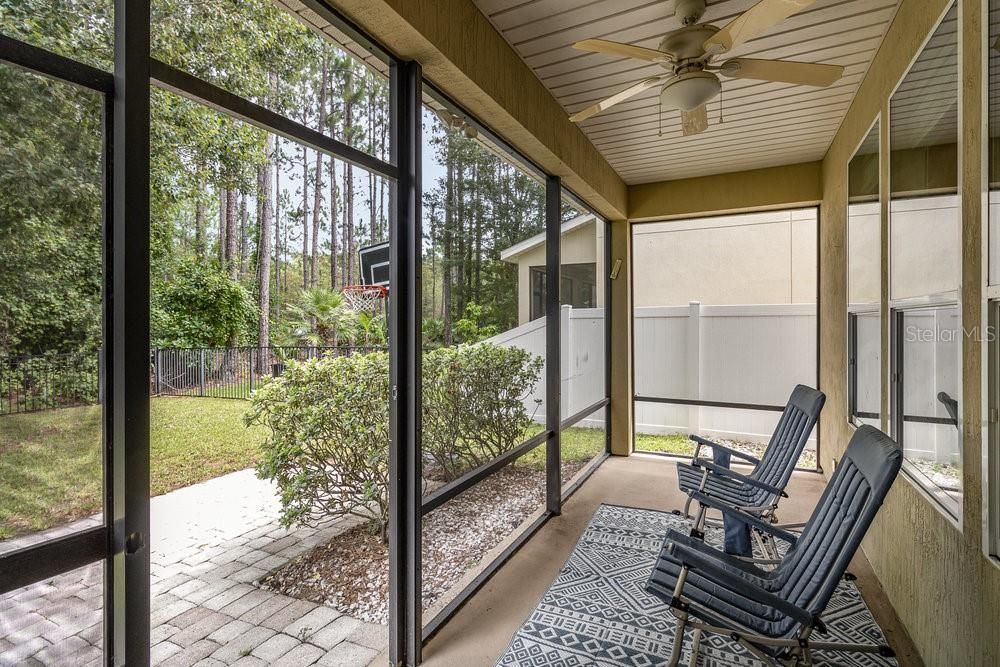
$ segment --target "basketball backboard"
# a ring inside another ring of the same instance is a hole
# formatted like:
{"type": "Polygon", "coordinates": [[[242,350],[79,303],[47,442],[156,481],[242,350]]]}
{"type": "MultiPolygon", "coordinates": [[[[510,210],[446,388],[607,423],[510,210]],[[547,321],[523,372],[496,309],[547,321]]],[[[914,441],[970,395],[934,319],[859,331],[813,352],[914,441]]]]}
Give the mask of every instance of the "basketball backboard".
{"type": "Polygon", "coordinates": [[[390,242],[383,242],[359,248],[359,263],[362,285],[376,285],[388,288],[390,281],[390,242]]]}

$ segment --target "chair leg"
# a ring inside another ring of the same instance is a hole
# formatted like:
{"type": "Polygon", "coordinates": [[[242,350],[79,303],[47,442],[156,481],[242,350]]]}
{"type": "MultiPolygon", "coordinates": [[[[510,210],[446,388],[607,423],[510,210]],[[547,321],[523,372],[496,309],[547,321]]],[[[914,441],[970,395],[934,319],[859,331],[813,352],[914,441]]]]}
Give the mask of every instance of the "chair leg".
{"type": "Polygon", "coordinates": [[[700,644],[702,637],[702,630],[699,628],[695,628],[693,638],[691,654],[689,661],[689,667],[697,667],[700,644]]]}
{"type": "Polygon", "coordinates": [[[681,613],[677,618],[677,625],[671,655],[668,663],[668,667],[677,667],[680,658],[684,637],[684,632],[686,625],[686,614],[681,613]]]}
{"type": "Polygon", "coordinates": [[[690,518],[691,516],[689,510],[690,510],[690,506],[692,502],[692,499],[689,495],[684,505],[683,516],[685,518],[690,518]]]}

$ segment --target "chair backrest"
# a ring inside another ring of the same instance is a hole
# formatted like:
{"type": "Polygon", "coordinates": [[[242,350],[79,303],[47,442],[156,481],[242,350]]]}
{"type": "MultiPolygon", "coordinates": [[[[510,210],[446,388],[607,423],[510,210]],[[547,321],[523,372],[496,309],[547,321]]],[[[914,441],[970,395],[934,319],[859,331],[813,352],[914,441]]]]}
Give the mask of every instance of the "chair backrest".
{"type": "Polygon", "coordinates": [[[757,480],[779,488],[784,488],[792,474],[802,451],[813,429],[825,402],[825,394],[819,390],[800,384],[794,388],[760,462],[750,475],[757,480]]]}
{"type": "Polygon", "coordinates": [[[815,614],[820,613],[829,601],[887,494],[900,469],[903,457],[901,449],[891,438],[872,426],[864,425],[856,431],[799,539],[772,574],[783,598],[815,614]]]}

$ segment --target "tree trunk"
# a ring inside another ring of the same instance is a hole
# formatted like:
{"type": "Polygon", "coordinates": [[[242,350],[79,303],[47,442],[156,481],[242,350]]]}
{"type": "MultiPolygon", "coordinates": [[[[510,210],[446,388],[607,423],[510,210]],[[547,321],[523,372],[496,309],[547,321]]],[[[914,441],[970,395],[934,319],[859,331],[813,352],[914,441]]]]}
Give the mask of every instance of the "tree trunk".
{"type": "Polygon", "coordinates": [[[204,178],[203,174],[199,172],[197,188],[197,192],[195,216],[195,255],[199,264],[203,263],[205,251],[205,223],[204,178]]]}
{"type": "Polygon", "coordinates": [[[280,197],[281,187],[280,183],[281,165],[281,154],[280,139],[275,136],[274,167],[274,202],[273,206],[274,212],[273,220],[274,228],[274,268],[276,297],[273,301],[273,315],[276,320],[280,314],[279,305],[280,307],[281,277],[283,250],[281,244],[281,232],[280,217],[281,201],[280,197]]]}
{"type": "Polygon", "coordinates": [[[346,251],[345,263],[346,269],[345,285],[354,284],[354,257],[355,253],[354,212],[353,169],[352,165],[348,163],[345,168],[345,188],[344,197],[345,219],[346,251]]]}
{"type": "Polygon", "coordinates": [[[309,259],[310,255],[309,234],[310,228],[308,194],[309,183],[308,150],[304,145],[302,148],[302,172],[303,176],[302,187],[302,268],[303,273],[302,280],[302,288],[306,290],[309,286],[309,259]]]}
{"type": "Polygon", "coordinates": [[[275,149],[275,136],[269,133],[267,139],[267,162],[259,169],[260,179],[259,195],[260,200],[258,225],[259,229],[258,252],[258,291],[259,303],[258,344],[261,349],[258,355],[258,373],[263,374],[267,372],[268,362],[264,348],[270,346],[270,306],[271,240],[271,224],[273,216],[271,197],[271,162],[275,149]]]}
{"type": "Polygon", "coordinates": [[[218,236],[218,260],[220,269],[225,271],[226,225],[227,197],[226,190],[220,187],[219,194],[219,213],[218,236]]]}
{"type": "Polygon", "coordinates": [[[330,246],[330,287],[332,291],[337,291],[338,271],[338,235],[337,231],[339,218],[338,209],[338,199],[336,165],[336,161],[331,159],[329,171],[330,197],[330,235],[331,239],[330,246]]]}
{"type": "Polygon", "coordinates": [[[226,269],[230,278],[237,279],[238,275],[237,250],[237,194],[234,190],[230,189],[226,191],[226,240],[225,263],[226,269]]]}
{"type": "MultiPolygon", "coordinates": [[[[319,279],[319,266],[318,262],[320,241],[319,236],[322,199],[323,173],[323,154],[317,151],[315,162],[315,173],[312,231],[311,269],[310,284],[313,288],[317,287],[319,279]]],[[[317,114],[317,130],[323,134],[326,115],[327,81],[328,75],[328,58],[324,55],[322,63],[320,93],[317,114]]]]}
{"type": "Polygon", "coordinates": [[[249,223],[248,198],[246,193],[241,193],[240,208],[241,212],[240,217],[239,261],[239,274],[242,279],[246,279],[248,275],[249,255],[249,235],[248,231],[249,223]]]}
{"type": "Polygon", "coordinates": [[[451,137],[445,137],[448,143],[447,154],[447,166],[445,218],[442,243],[443,247],[442,262],[442,317],[444,344],[449,347],[452,343],[452,232],[454,228],[455,210],[455,163],[452,147],[451,137]]]}

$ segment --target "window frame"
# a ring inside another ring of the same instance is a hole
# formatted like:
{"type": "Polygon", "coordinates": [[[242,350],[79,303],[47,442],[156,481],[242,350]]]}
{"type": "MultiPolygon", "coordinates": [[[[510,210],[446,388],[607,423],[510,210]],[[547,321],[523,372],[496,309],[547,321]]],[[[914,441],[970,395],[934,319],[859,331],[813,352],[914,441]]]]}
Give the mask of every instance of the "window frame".
{"type": "MultiPolygon", "coordinates": [[[[636,337],[633,332],[630,338],[631,378],[632,394],[631,398],[632,438],[629,451],[675,459],[689,459],[691,455],[683,455],[648,451],[636,448],[635,442],[637,433],[635,415],[637,403],[653,403],[721,408],[763,412],[783,412],[785,405],[759,404],[641,395],[636,392],[636,337]]],[[[822,211],[819,203],[805,205],[763,209],[742,210],[735,214],[688,215],[676,216],[673,220],[700,221],[737,215],[781,211],[815,210],[817,239],[822,238],[822,211]]],[[[820,284],[822,252],[817,240],[815,295],[816,293],[815,382],[818,388],[821,369],[821,351],[820,338],[822,330],[822,316],[820,284]]],[[[816,440],[816,468],[795,468],[796,471],[823,473],[822,462],[821,414],[814,428],[816,440]]],[[[636,229],[645,224],[663,223],[664,218],[631,223],[629,230],[629,255],[634,263],[634,242],[636,229]]],[[[634,291],[636,271],[634,265],[629,274],[630,284],[629,289],[630,295],[629,314],[634,326],[635,314],[634,291]]]]}
{"type": "MultiPolygon", "coordinates": [[[[890,304],[890,338],[891,344],[890,365],[890,435],[904,452],[901,472],[941,514],[961,532],[963,527],[964,489],[962,502],[956,501],[941,489],[927,482],[924,475],[905,457],[904,425],[907,420],[904,410],[905,356],[905,317],[908,313],[937,310],[943,308],[956,308],[961,316],[961,303],[956,292],[948,292],[943,294],[899,300],[890,304]]],[[[962,340],[961,336],[955,361],[957,380],[958,405],[962,406],[962,371],[961,366],[962,340]]],[[[955,425],[958,432],[957,441],[961,451],[964,435],[963,421],[959,418],[955,425]]],[[[951,424],[950,420],[931,418],[920,418],[935,424],[951,424]]],[[[963,456],[962,466],[963,476],[966,463],[963,456]]]]}
{"type": "Polygon", "coordinates": [[[881,336],[884,326],[882,311],[883,296],[881,287],[883,275],[888,271],[888,266],[883,266],[883,249],[887,247],[888,240],[883,232],[886,228],[886,185],[883,181],[883,115],[880,111],[875,116],[868,128],[864,133],[847,164],[845,179],[847,186],[845,216],[846,287],[847,311],[847,338],[846,342],[847,362],[847,419],[850,425],[858,427],[864,424],[863,419],[882,420],[881,413],[884,390],[882,383],[882,369],[885,365],[883,342],[881,336]],[[850,242],[850,208],[852,204],[850,188],[850,165],[872,132],[878,128],[876,166],[878,173],[878,190],[873,201],[878,204],[879,216],[879,244],[878,248],[880,289],[878,302],[852,308],[850,301],[851,267],[850,242]],[[872,313],[876,311],[879,315],[879,413],[859,413],[857,409],[857,386],[858,376],[857,353],[857,328],[858,316],[872,313]]]}
{"type": "MultiPolygon", "coordinates": [[[[883,227],[886,238],[882,239],[882,246],[887,249],[888,264],[882,270],[888,283],[888,293],[883,295],[883,303],[888,306],[889,330],[889,358],[882,360],[883,367],[889,363],[888,402],[888,416],[889,433],[902,448],[903,401],[902,382],[903,347],[902,320],[905,313],[913,310],[954,305],[962,314],[962,297],[961,240],[962,224],[960,218],[956,228],[959,257],[955,289],[921,296],[893,298],[892,261],[893,202],[916,199],[908,192],[897,198],[893,197],[892,168],[893,134],[892,129],[892,101],[949,13],[954,9],[960,24],[962,12],[960,0],[954,0],[943,9],[932,27],[924,37],[920,47],[897,81],[885,104],[881,119],[886,123],[883,136],[887,137],[884,158],[888,164],[889,182],[879,186],[886,191],[886,223],[883,227]]],[[[922,476],[904,457],[901,470],[905,479],[950,523],[961,533],[963,529],[964,500],[957,508],[951,498],[941,498],[942,492],[925,484],[922,476]]],[[[962,29],[956,31],[958,59],[956,67],[957,113],[960,120],[963,112],[963,97],[961,93],[962,60],[960,56],[963,46],[962,29]]],[[[963,335],[959,345],[956,373],[957,377],[957,399],[960,407],[964,400],[962,389],[963,377],[962,351],[966,341],[963,335]]],[[[964,202],[962,198],[959,156],[956,156],[956,173],[960,175],[954,193],[958,201],[959,217],[964,202]]],[[[961,448],[965,436],[963,421],[958,419],[958,444],[961,448]]],[[[962,467],[964,488],[964,469],[969,463],[963,458],[962,467]]],[[[956,137],[956,144],[960,142],[960,125],[956,137]]],[[[934,195],[945,194],[937,191],[934,195]]]]}

